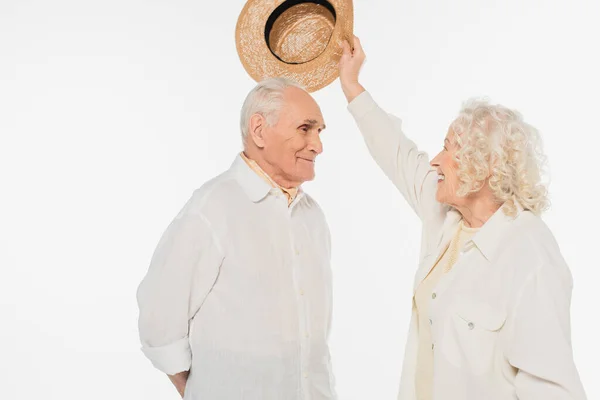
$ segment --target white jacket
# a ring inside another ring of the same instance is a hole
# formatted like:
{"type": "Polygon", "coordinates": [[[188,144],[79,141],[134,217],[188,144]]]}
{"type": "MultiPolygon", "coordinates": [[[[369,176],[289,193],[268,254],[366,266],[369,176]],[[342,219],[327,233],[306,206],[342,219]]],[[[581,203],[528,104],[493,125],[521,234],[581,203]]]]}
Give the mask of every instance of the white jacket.
{"type": "MultiPolygon", "coordinates": [[[[420,316],[431,319],[434,345],[434,382],[433,395],[435,400],[519,400],[582,399],[586,398],[572,355],[570,327],[571,273],[550,230],[540,218],[520,207],[516,218],[507,217],[500,208],[466,245],[451,271],[442,277],[432,296],[429,316],[420,316]]],[[[429,157],[402,133],[400,120],[382,110],[367,92],[363,92],[347,106],[358,126],[375,161],[399,190],[423,223],[421,250],[414,285],[415,291],[447,246],[461,218],[457,211],[435,201],[437,174],[429,165],[429,157]]],[[[413,296],[413,306],[398,400],[416,400],[415,376],[418,342],[417,315],[413,296]]]]}

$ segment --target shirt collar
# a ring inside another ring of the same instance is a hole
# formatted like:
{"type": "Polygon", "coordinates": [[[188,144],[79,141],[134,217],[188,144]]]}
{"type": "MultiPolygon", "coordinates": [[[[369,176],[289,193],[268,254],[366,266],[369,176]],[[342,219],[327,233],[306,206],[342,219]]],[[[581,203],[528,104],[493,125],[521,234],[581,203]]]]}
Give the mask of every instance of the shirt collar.
{"type": "Polygon", "coordinates": [[[302,198],[304,194],[301,187],[288,190],[279,187],[256,163],[244,156],[243,152],[240,152],[232,164],[231,168],[236,178],[250,199],[254,202],[258,202],[265,198],[270,193],[282,191],[287,192],[296,202],[302,198]],[[249,163],[253,163],[254,169],[252,167],[249,163]]]}
{"type": "Polygon", "coordinates": [[[243,159],[240,152],[235,159],[231,166],[230,170],[251,201],[258,202],[265,198],[273,188],[271,185],[254,172],[251,168],[243,159]]]}
{"type": "Polygon", "coordinates": [[[514,201],[517,208],[517,214],[513,217],[505,215],[504,210],[503,212],[504,205],[500,207],[484,225],[480,229],[473,237],[471,240],[474,244],[488,261],[491,261],[501,247],[505,236],[509,231],[514,221],[524,209],[520,203],[515,198],[514,201]]]}

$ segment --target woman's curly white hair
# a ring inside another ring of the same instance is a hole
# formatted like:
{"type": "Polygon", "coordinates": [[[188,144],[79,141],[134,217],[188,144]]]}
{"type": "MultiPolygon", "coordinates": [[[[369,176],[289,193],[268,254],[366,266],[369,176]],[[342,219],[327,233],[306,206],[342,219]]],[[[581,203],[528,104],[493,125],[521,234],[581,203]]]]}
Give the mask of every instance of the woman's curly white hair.
{"type": "Polygon", "coordinates": [[[457,195],[462,196],[479,191],[489,177],[489,187],[499,204],[505,203],[504,209],[505,215],[516,216],[517,208],[514,200],[518,201],[525,209],[539,215],[549,207],[547,187],[542,181],[546,158],[542,150],[542,143],[538,130],[524,121],[520,113],[500,105],[494,105],[483,99],[471,99],[463,104],[458,116],[451,125],[459,149],[456,154],[456,160],[458,164],[458,177],[461,183],[457,195]]]}

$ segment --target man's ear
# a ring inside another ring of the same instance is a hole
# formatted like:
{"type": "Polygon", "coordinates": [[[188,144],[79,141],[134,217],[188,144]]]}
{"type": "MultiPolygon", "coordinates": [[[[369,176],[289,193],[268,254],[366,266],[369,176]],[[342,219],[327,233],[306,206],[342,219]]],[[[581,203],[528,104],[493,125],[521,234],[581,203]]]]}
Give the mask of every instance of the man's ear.
{"type": "Polygon", "coordinates": [[[249,135],[250,137],[258,148],[264,148],[265,144],[265,139],[264,137],[266,125],[266,120],[264,116],[260,114],[255,114],[250,118],[249,127],[249,135]]]}

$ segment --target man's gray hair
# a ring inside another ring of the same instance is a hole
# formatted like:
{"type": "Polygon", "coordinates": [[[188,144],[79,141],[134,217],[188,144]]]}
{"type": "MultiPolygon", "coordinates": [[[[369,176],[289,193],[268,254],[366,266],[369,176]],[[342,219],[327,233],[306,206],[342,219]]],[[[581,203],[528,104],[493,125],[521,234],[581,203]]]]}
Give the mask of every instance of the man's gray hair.
{"type": "Polygon", "coordinates": [[[283,105],[283,95],[286,88],[295,87],[305,90],[301,85],[289,79],[280,77],[266,79],[258,83],[248,94],[243,104],[241,111],[240,125],[243,145],[245,146],[248,135],[250,119],[255,114],[259,114],[264,116],[268,126],[272,126],[277,123],[280,111],[283,105]]]}

